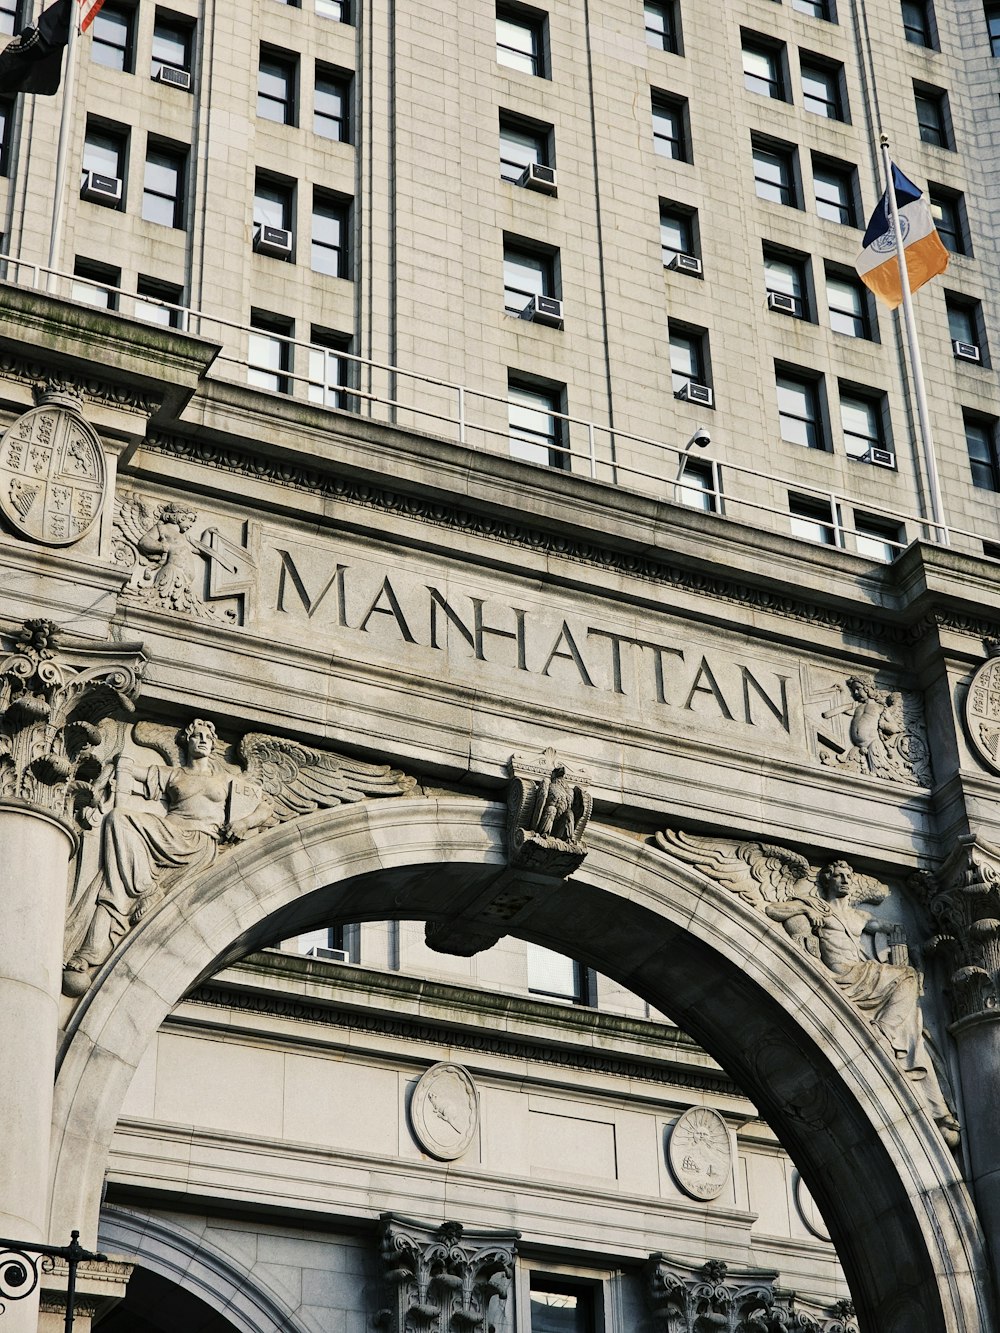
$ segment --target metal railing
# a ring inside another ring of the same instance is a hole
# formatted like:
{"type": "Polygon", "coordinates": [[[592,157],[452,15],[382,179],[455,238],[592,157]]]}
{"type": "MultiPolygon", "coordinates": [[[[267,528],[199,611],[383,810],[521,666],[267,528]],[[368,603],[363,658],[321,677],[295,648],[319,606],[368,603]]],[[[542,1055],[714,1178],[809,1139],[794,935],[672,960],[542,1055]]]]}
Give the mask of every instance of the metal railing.
{"type": "MultiPolygon", "coordinates": [[[[208,376],[274,390],[341,411],[360,412],[385,424],[429,431],[464,446],[523,457],[528,456],[508,418],[508,397],[245,323],[10,256],[0,255],[0,275],[9,282],[213,340],[222,346],[208,376]],[[274,364],[253,360],[252,338],[265,339],[278,356],[274,364]]],[[[955,526],[939,530],[928,517],[795,477],[712,458],[713,486],[705,488],[682,476],[685,447],[540,406],[537,415],[558,424],[543,446],[531,446],[548,453],[547,465],[630,491],[723,515],[797,536],[788,504],[792,494],[828,507],[829,521],[815,521],[820,543],[845,549],[852,545],[872,558],[892,559],[914,535],[947,545],[956,537],[979,555],[994,536],[955,526]],[[896,526],[901,540],[856,529],[843,518],[852,508],[896,526]]]]}

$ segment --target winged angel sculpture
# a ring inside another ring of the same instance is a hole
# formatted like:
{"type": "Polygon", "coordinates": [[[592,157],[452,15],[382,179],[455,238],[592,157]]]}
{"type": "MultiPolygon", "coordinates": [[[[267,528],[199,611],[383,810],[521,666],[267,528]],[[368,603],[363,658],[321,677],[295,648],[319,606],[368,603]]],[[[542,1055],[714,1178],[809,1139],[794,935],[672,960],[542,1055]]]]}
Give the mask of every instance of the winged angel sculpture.
{"type": "Polygon", "coordinates": [[[128,929],[179,883],[211,865],[223,846],[245,840],[261,830],[314,811],[373,797],[393,797],[415,792],[415,781],[384,765],[371,765],[274,736],[249,732],[235,748],[235,762],[228,760],[211,722],[195,718],[183,731],[140,721],[132,730],[135,741],[160,753],[168,763],[137,773],[127,759],[119,762],[116,800],[138,794],[159,805],[148,810],[112,809],[102,820],[100,869],[71,911],[67,935],[69,957],[64,970],[64,993],[78,996],[89,988],[94,970],[107,958],[128,929]]]}
{"type": "Polygon", "coordinates": [[[790,938],[825,968],[845,996],[861,1009],[890,1046],[906,1074],[919,1083],[932,1114],[950,1143],[957,1140],[958,1123],[944,1096],[928,1048],[920,1004],[922,976],[910,963],[902,926],[876,918],[861,904],[879,905],[889,894],[887,886],[838,859],[817,870],[803,857],[784,847],[748,841],[724,849],[712,841],[681,832],[668,831],[655,835],[661,849],[704,873],[782,926],[790,938]]]}

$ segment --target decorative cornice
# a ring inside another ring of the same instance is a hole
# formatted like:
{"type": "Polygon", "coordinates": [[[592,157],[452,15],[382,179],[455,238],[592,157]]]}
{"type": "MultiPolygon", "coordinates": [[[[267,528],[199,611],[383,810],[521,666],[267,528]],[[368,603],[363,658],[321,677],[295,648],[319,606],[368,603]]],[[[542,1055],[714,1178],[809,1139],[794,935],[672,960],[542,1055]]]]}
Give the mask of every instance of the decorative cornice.
{"type": "Polygon", "coordinates": [[[645,554],[609,549],[588,541],[424,496],[411,495],[337,475],[331,470],[255,454],[246,450],[154,432],[147,437],[144,447],[162,454],[288,488],[391,514],[396,514],[546,555],[558,556],[654,584],[737,604],[750,609],[884,643],[911,645],[937,626],[977,638],[1000,635],[1000,624],[964,615],[931,613],[906,626],[884,623],[867,616],[816,605],[800,598],[740,583],[733,579],[683,569],[645,554]]]}
{"type": "Polygon", "coordinates": [[[373,1034],[426,1045],[442,1045],[486,1055],[530,1060],[567,1069],[575,1069],[665,1086],[673,1086],[738,1097],[741,1091],[724,1075],[702,1070],[691,1072],[636,1059],[608,1055],[591,1049],[570,1049],[513,1037],[489,1030],[468,1030],[401,1016],[342,1009],[298,997],[250,992],[217,983],[197,987],[187,995],[186,1002],[318,1024],[353,1032],[373,1034]]]}
{"type": "Polygon", "coordinates": [[[71,374],[62,369],[58,370],[42,362],[24,358],[9,352],[0,351],[0,377],[30,386],[37,398],[51,388],[70,393],[79,399],[149,418],[160,405],[160,399],[135,387],[111,383],[95,377],[71,374]]]}

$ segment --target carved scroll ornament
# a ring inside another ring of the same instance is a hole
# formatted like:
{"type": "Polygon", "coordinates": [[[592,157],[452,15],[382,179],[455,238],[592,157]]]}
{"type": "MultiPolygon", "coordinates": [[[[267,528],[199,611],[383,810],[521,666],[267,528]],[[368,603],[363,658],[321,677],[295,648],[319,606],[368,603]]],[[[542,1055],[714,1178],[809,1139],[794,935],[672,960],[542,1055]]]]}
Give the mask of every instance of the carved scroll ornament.
{"type": "Polygon", "coordinates": [[[959,1124],[941,1088],[939,1072],[928,1047],[920,1002],[922,976],[910,963],[904,931],[898,923],[879,920],[861,905],[882,903],[890,892],[887,886],[838,859],[818,869],[787,848],[755,842],[722,845],[687,833],[668,830],[655,836],[662,851],[692,866],[764,913],[818,964],[845,996],[864,1013],[872,1027],[890,1047],[904,1072],[919,1088],[934,1119],[950,1144],[957,1144],[959,1124]]]}
{"type": "Polygon", "coordinates": [[[129,929],[161,899],[165,892],[212,864],[224,846],[245,840],[263,829],[320,809],[365,799],[402,796],[415,791],[415,781],[384,765],[373,765],[283,739],[256,733],[246,734],[228,759],[211,722],[197,719],[182,731],[144,722],[137,723],[133,733],[136,743],[157,750],[169,763],[134,774],[130,760],[118,765],[117,798],[141,794],[149,804],[145,810],[113,809],[104,817],[101,829],[100,871],[72,908],[67,932],[68,958],[64,972],[64,993],[79,996],[89,987],[94,972],[129,929]]]}
{"type": "Polygon", "coordinates": [[[561,878],[567,877],[581,865],[587,853],[583,840],[593,803],[582,775],[573,775],[550,747],[536,758],[514,755],[510,760],[511,781],[508,791],[508,853],[511,866],[561,878]]]}

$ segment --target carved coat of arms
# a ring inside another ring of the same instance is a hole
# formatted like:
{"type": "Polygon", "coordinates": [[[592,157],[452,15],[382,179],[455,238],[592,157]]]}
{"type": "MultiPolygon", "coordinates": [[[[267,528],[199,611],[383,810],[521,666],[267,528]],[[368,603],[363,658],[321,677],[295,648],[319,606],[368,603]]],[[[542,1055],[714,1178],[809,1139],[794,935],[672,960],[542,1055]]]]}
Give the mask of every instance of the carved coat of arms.
{"type": "Polygon", "coordinates": [[[106,467],[102,448],[96,433],[78,412],[66,406],[52,404],[32,409],[16,420],[0,438],[0,511],[18,532],[42,544],[57,546],[73,544],[87,535],[99,521],[106,488],[106,467]]]}

